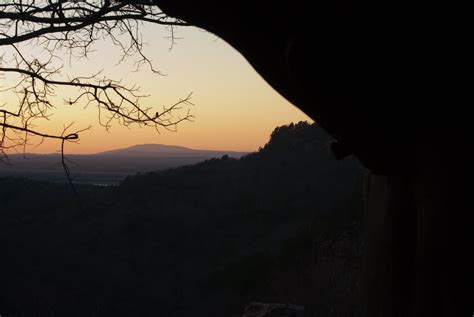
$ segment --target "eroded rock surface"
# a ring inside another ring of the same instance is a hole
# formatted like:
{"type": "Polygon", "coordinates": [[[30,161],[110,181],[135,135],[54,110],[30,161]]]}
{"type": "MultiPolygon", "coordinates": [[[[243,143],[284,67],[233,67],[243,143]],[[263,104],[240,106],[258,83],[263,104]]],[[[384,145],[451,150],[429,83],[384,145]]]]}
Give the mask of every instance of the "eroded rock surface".
{"type": "Polygon", "coordinates": [[[243,317],[303,317],[304,311],[304,307],[295,305],[270,303],[253,302],[246,306],[244,312],[243,317]]]}

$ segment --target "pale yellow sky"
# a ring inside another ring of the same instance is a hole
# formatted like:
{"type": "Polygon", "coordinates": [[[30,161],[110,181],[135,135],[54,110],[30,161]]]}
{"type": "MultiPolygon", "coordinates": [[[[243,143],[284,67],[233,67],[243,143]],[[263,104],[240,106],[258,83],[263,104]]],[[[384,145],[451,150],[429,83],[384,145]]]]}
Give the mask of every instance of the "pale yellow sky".
{"type": "MultiPolygon", "coordinates": [[[[37,122],[38,128],[55,133],[61,132],[63,123],[75,122],[74,128],[79,129],[93,124],[92,130],[80,134],[80,143],[68,145],[67,153],[91,153],[130,146],[135,144],[154,143],[178,145],[199,149],[211,149],[245,151],[253,151],[266,143],[272,130],[277,126],[303,120],[313,121],[273,90],[253,69],[240,54],[223,41],[211,34],[196,28],[179,28],[176,35],[181,38],[169,52],[169,32],[160,26],[147,25],[143,29],[144,40],[149,44],[146,49],[146,53],[153,61],[156,68],[168,75],[164,76],[153,75],[145,68],[140,72],[131,72],[133,59],[129,62],[117,66],[116,62],[120,59],[119,51],[106,41],[97,45],[96,50],[87,61],[73,62],[71,70],[66,71],[74,76],[91,74],[103,68],[106,76],[122,79],[124,84],[138,84],[142,92],[150,95],[143,104],[156,106],[159,111],[163,105],[169,105],[193,92],[191,112],[195,117],[194,122],[184,122],[178,126],[178,132],[170,132],[162,129],[160,134],[150,128],[122,127],[116,124],[108,132],[98,124],[96,108],[84,109],[78,106],[68,107],[61,102],[50,122],[37,122]]],[[[57,151],[59,147],[58,142],[47,141],[38,147],[30,146],[27,152],[46,153],[57,151]]],[[[68,98],[66,91],[57,91],[58,98],[68,98]]]]}

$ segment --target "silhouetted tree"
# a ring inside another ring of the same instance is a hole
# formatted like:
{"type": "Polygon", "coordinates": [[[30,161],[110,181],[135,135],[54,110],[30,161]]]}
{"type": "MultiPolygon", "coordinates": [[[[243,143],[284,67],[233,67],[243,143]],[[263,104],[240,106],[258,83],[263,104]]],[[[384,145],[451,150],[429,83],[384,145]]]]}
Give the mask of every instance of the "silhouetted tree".
{"type": "Polygon", "coordinates": [[[146,65],[153,73],[161,74],[153,66],[151,60],[143,53],[143,40],[139,30],[143,23],[160,25],[169,28],[171,45],[174,44],[174,27],[188,25],[181,20],[168,17],[155,6],[147,5],[150,1],[87,0],[83,1],[51,0],[14,0],[0,2],[0,78],[7,79],[12,83],[2,88],[2,93],[9,91],[17,95],[17,103],[0,103],[0,159],[8,161],[7,150],[25,150],[31,136],[58,139],[63,143],[77,140],[82,130],[72,130],[71,123],[66,123],[62,134],[54,134],[38,124],[47,120],[56,107],[60,106],[53,98],[57,91],[66,88],[73,88],[77,92],[66,97],[65,104],[70,105],[78,104],[97,107],[100,124],[109,129],[112,119],[126,126],[134,124],[156,128],[175,129],[177,124],[193,118],[186,106],[191,104],[190,95],[163,109],[158,109],[144,105],[142,100],[145,95],[135,86],[128,87],[98,72],[86,77],[80,77],[73,74],[61,74],[62,64],[58,54],[68,54],[72,62],[77,59],[88,57],[94,43],[98,40],[105,38],[110,39],[122,54],[121,61],[133,56],[138,57],[135,64],[138,69],[146,65]],[[31,54],[29,49],[34,47],[36,53],[31,54]]]}

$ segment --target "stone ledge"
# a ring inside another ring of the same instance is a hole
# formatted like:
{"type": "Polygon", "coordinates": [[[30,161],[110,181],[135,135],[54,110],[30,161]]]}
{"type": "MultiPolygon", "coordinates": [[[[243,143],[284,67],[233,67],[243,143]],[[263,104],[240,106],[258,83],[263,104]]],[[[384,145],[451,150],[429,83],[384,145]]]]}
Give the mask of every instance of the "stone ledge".
{"type": "Polygon", "coordinates": [[[266,303],[256,302],[252,302],[246,306],[244,312],[243,317],[303,317],[304,313],[304,306],[293,305],[289,304],[266,303]]]}

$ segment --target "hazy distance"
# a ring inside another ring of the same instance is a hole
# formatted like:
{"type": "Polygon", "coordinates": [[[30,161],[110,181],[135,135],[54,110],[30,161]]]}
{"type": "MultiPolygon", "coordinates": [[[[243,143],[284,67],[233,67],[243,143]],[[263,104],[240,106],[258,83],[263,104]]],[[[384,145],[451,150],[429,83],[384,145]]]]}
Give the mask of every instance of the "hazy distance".
{"type": "MultiPolygon", "coordinates": [[[[249,152],[193,149],[180,146],[157,144],[142,144],[125,148],[91,154],[77,154],[65,155],[75,183],[85,183],[101,185],[110,185],[117,184],[128,175],[153,171],[191,164],[213,158],[220,158],[226,154],[230,157],[239,158],[249,152]]],[[[66,178],[61,163],[61,157],[59,153],[45,154],[15,154],[9,155],[9,164],[0,163],[0,177],[10,176],[46,180],[57,182],[65,182],[66,178]]]]}

